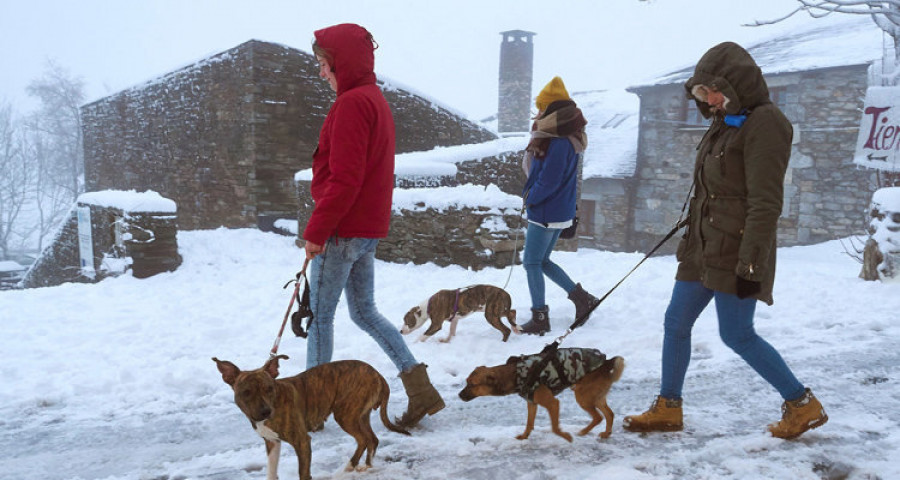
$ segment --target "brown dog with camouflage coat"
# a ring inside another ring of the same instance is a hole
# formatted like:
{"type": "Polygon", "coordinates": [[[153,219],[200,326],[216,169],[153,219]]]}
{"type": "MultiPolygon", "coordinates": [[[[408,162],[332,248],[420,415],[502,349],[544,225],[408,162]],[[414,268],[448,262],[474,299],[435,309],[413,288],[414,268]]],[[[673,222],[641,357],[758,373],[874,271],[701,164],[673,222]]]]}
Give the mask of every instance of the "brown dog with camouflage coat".
{"type": "Polygon", "coordinates": [[[266,362],[262,368],[244,372],[232,363],[213,358],[225,382],[233,388],[235,402],[248,419],[256,432],[264,439],[267,453],[267,480],[276,480],[281,441],[285,441],[293,447],[298,457],[300,480],[310,480],[311,449],[309,432],[320,427],[331,413],[339,426],[356,440],[357,447],[345,470],[363,471],[370,468],[379,441],[371,427],[369,417],[372,410],[380,408],[381,421],[389,430],[408,435],[407,431],[390,422],[387,411],[390,392],[387,382],[373,367],[361,361],[345,360],[322,364],[292,377],[277,380],[279,359],[287,359],[287,355],[277,355],[266,362]],[[358,467],[362,452],[366,451],[365,467],[358,467]]]}
{"type": "Polygon", "coordinates": [[[479,284],[460,289],[439,291],[405,314],[401,333],[405,335],[421,327],[430,319],[431,323],[418,341],[425,341],[439,331],[445,321],[450,320],[450,331],[446,338],[441,339],[441,342],[449,342],[456,333],[456,326],[460,319],[474,312],[483,311],[489,324],[502,333],[504,342],[508,340],[511,330],[501,323],[501,318],[505,317],[515,333],[520,333],[516,321],[516,312],[512,307],[511,297],[505,290],[491,285],[479,284]]]}
{"type": "Polygon", "coordinates": [[[527,400],[528,415],[525,431],[515,438],[522,440],[527,439],[532,432],[538,404],[548,411],[553,432],[571,443],[573,437],[559,428],[559,402],[554,396],[571,386],[578,405],[592,416],[592,420],[578,435],[585,435],[606,418],[606,429],[599,437],[608,438],[611,433],[614,416],[605,399],[612,384],[620,379],[625,365],[624,359],[618,356],[608,359],[605,354],[595,349],[579,348],[561,348],[549,354],[546,359],[539,354],[510,357],[505,364],[491,367],[479,366],[467,377],[466,386],[458,395],[465,402],[481,396],[502,396],[517,393],[527,400]]]}

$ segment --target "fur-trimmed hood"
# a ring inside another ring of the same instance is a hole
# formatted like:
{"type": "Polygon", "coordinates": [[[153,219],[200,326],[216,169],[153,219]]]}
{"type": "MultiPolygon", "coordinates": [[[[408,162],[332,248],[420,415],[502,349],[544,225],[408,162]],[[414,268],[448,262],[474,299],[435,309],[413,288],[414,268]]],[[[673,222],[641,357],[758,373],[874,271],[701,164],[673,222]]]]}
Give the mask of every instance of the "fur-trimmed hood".
{"type": "Polygon", "coordinates": [[[734,42],[724,42],[708,50],[697,63],[694,74],[684,85],[688,97],[694,99],[702,115],[708,119],[713,113],[707,103],[697,100],[693,94],[693,89],[698,85],[714,87],[726,97],[725,114],[736,115],[743,109],[752,109],[764,103],[770,103],[768,88],[761,71],[754,60],[744,48],[734,42]]]}

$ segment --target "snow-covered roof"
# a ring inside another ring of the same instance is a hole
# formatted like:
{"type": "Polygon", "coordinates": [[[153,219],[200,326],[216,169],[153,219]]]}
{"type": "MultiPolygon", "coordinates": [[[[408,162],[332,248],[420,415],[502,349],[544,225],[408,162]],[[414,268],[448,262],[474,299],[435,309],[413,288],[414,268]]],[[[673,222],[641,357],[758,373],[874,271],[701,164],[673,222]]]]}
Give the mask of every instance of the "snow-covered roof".
{"type": "Polygon", "coordinates": [[[163,197],[155,191],[148,191],[141,193],[135,191],[105,190],[106,191],[90,192],[79,195],[77,203],[112,208],[117,208],[127,212],[176,213],[176,205],[174,201],[163,197]]]}
{"type": "Polygon", "coordinates": [[[0,261],[0,272],[15,272],[22,271],[26,269],[26,267],[14,261],[6,260],[2,260],[4,261],[0,261]]]}
{"type": "Polygon", "coordinates": [[[573,92],[572,97],[581,109],[588,122],[587,128],[588,146],[584,156],[583,178],[627,178],[634,175],[637,152],[639,125],[639,97],[624,90],[573,92]]]}
{"type": "MultiPolygon", "coordinates": [[[[882,57],[882,32],[867,15],[855,15],[845,14],[810,22],[806,28],[799,28],[789,34],[773,37],[745,47],[755,60],[765,75],[815,70],[835,67],[868,64],[882,57]]],[[[638,88],[659,85],[665,85],[684,82],[692,76],[695,64],[691,64],[634,87],[638,88]]]]}

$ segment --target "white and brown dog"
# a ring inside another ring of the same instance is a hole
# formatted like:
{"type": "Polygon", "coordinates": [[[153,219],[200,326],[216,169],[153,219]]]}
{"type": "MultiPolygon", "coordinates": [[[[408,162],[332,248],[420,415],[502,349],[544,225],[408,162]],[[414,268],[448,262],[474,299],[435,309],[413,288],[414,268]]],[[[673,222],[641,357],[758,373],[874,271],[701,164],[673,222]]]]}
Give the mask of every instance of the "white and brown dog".
{"type": "Polygon", "coordinates": [[[425,341],[440,330],[444,322],[450,320],[450,334],[440,341],[449,342],[455,334],[458,320],[476,311],[483,311],[489,324],[502,333],[504,342],[508,340],[511,330],[501,323],[501,318],[505,317],[515,333],[520,333],[516,321],[516,311],[511,308],[512,302],[509,294],[504,290],[495,286],[481,284],[453,290],[441,290],[407,312],[404,317],[404,324],[401,330],[401,334],[408,334],[424,325],[429,319],[432,323],[417,341],[425,341]]]}

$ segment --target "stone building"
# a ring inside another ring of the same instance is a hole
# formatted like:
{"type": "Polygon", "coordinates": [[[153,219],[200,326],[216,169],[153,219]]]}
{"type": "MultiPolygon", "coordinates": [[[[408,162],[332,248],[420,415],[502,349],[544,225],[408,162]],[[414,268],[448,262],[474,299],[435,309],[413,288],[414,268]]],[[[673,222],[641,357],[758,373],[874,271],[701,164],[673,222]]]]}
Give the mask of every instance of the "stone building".
{"type": "MultiPolygon", "coordinates": [[[[86,190],[153,190],[177,203],[179,228],[252,227],[270,228],[275,219],[296,217],[296,192],[292,177],[297,170],[310,167],[321,124],[334,97],[326,82],[318,77],[318,65],[313,55],[282,45],[252,40],[151,81],[83,106],[86,190]]],[[[431,149],[435,147],[484,142],[497,135],[402,87],[380,78],[379,83],[394,113],[398,153],[431,149]]]]}
{"type": "Polygon", "coordinates": [[[52,286],[71,282],[92,283],[130,270],[135,278],[145,278],[159,273],[175,270],[182,262],[177,245],[176,207],[174,202],[151,192],[104,191],[81,194],[71,212],[54,239],[31,266],[22,280],[22,287],[29,288],[52,286]]]}
{"type": "MultiPolygon", "coordinates": [[[[877,182],[877,172],[859,168],[853,162],[862,106],[869,80],[869,67],[881,54],[881,31],[867,18],[848,16],[839,22],[824,23],[755,45],[745,45],[760,66],[768,84],[771,98],[785,113],[795,127],[791,159],[785,180],[785,196],[782,216],[779,222],[778,239],[781,246],[810,244],[862,233],[865,226],[865,212],[877,182]]],[[[648,251],[677,223],[689,189],[696,147],[708,125],[686,96],[682,84],[693,74],[693,64],[647,83],[626,89],[640,98],[638,129],[632,133],[637,150],[619,149],[619,157],[598,160],[625,167],[617,172],[608,170],[598,176],[586,176],[582,200],[583,210],[593,212],[584,224],[580,245],[622,251],[648,251]]],[[[602,132],[592,137],[590,149],[606,140],[602,132]]],[[[672,253],[678,242],[668,242],[662,251],[672,253]]],[[[586,112],[589,122],[596,121],[586,112]]],[[[585,168],[591,168],[588,158],[585,168]]]]}

